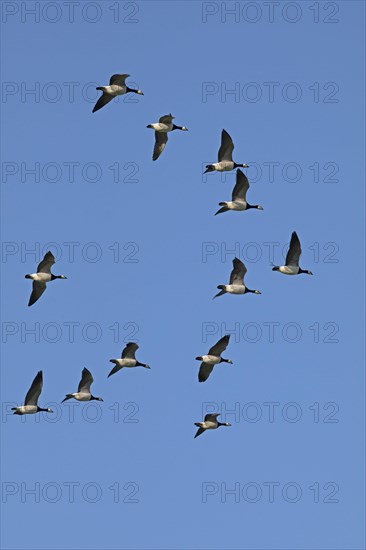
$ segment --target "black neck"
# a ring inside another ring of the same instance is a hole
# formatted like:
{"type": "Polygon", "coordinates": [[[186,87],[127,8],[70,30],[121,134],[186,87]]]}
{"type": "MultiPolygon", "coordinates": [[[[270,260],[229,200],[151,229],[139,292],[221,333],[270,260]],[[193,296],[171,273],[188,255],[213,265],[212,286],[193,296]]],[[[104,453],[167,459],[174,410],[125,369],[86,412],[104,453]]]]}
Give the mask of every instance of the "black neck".
{"type": "Polygon", "coordinates": [[[48,412],[48,410],[46,409],[41,408],[37,406],[37,412],[48,412]]]}
{"type": "Polygon", "coordinates": [[[173,130],[177,129],[182,130],[183,127],[175,125],[174,123],[173,126],[173,130]]]}
{"type": "Polygon", "coordinates": [[[247,287],[246,286],[244,294],[247,293],[255,293],[255,290],[252,290],[247,287]]]}
{"type": "Polygon", "coordinates": [[[228,364],[229,360],[227,359],[221,358],[220,362],[227,362],[228,364]]]}
{"type": "Polygon", "coordinates": [[[138,93],[138,90],[129,88],[130,87],[126,86],[126,93],[130,93],[130,92],[134,93],[138,93]]]}
{"type": "Polygon", "coordinates": [[[136,363],[136,366],[141,366],[146,367],[146,364],[140,363],[138,360],[136,363]]]}

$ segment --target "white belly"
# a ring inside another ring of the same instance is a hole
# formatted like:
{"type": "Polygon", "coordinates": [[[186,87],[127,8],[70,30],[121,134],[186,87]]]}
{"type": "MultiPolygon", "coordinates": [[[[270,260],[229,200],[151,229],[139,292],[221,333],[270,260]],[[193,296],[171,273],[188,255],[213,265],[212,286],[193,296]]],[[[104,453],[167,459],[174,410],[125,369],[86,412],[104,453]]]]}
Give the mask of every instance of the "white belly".
{"type": "Polygon", "coordinates": [[[77,393],[73,394],[73,396],[76,400],[81,401],[89,401],[90,399],[90,393],[77,393]]]}
{"type": "Polygon", "coordinates": [[[226,285],[225,290],[226,288],[226,292],[234,294],[244,294],[245,292],[245,286],[243,285],[226,285]]]}
{"type": "Polygon", "coordinates": [[[110,95],[116,96],[120,95],[124,95],[126,92],[126,88],[125,86],[111,85],[112,86],[108,86],[104,87],[104,91],[110,95]]]}
{"type": "Polygon", "coordinates": [[[206,355],[202,356],[202,361],[205,363],[210,365],[214,365],[220,363],[220,358],[216,356],[210,355],[206,355]]]}
{"type": "Polygon", "coordinates": [[[122,367],[126,367],[128,368],[135,367],[136,365],[136,359],[130,358],[126,358],[122,359],[118,359],[118,365],[122,367]]]}
{"type": "Polygon", "coordinates": [[[17,408],[17,412],[18,411],[22,414],[35,414],[37,411],[37,406],[32,405],[28,405],[26,406],[22,406],[17,408]]]}
{"type": "Polygon", "coordinates": [[[289,275],[294,275],[298,274],[299,270],[299,267],[297,266],[280,266],[279,271],[284,274],[289,275]]]}
{"type": "Polygon", "coordinates": [[[51,274],[45,273],[36,273],[31,275],[31,279],[38,282],[49,282],[51,279],[51,274]]]}
{"type": "Polygon", "coordinates": [[[220,161],[222,162],[215,163],[212,165],[216,171],[222,172],[223,171],[229,171],[233,169],[234,167],[234,162],[232,161],[220,161]]]}
{"type": "Polygon", "coordinates": [[[231,210],[238,211],[242,211],[246,209],[246,202],[242,201],[229,201],[231,202],[227,202],[226,206],[231,210]]]}
{"type": "Polygon", "coordinates": [[[151,124],[151,125],[155,131],[166,133],[172,131],[173,127],[173,124],[159,123],[153,123],[155,124],[151,124]]]}

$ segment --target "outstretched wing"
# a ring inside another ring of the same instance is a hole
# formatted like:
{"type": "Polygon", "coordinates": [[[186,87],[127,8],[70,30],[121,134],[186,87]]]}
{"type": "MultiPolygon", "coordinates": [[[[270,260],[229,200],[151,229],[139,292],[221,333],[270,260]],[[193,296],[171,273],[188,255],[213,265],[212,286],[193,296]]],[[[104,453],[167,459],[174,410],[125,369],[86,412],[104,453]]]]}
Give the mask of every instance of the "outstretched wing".
{"type": "Polygon", "coordinates": [[[243,262],[237,258],[236,257],[233,261],[233,269],[230,276],[230,284],[239,284],[239,285],[243,284],[245,274],[246,274],[247,270],[243,262]]]}
{"type": "Polygon", "coordinates": [[[240,200],[245,201],[246,199],[246,194],[248,190],[250,185],[248,179],[244,173],[239,169],[237,169],[236,178],[236,184],[233,190],[232,195],[232,201],[240,200]]]}
{"type": "Polygon", "coordinates": [[[93,113],[99,110],[107,104],[113,99],[114,99],[114,96],[103,92],[102,96],[99,98],[93,109],[93,113]]]}
{"type": "Polygon", "coordinates": [[[157,160],[163,151],[165,147],[168,140],[168,136],[166,132],[157,132],[156,130],[155,135],[155,142],[152,159],[153,161],[157,160]]]}
{"type": "Polygon", "coordinates": [[[45,255],[43,259],[39,264],[37,268],[37,273],[50,273],[52,265],[55,263],[55,259],[53,255],[49,250],[45,255]]]}
{"type": "Polygon", "coordinates": [[[299,266],[299,259],[302,251],[301,250],[301,246],[296,232],[293,232],[291,238],[290,244],[288,252],[286,256],[286,260],[285,265],[288,266],[299,266]]]}
{"type": "Polygon", "coordinates": [[[223,351],[227,348],[230,339],[230,335],[226,335],[220,339],[215,345],[211,347],[208,353],[208,355],[213,355],[219,357],[223,351]]]}
{"type": "Polygon", "coordinates": [[[129,342],[125,347],[122,352],[121,358],[131,358],[135,359],[135,353],[139,347],[138,344],[137,344],[133,342],[129,342]]]}
{"type": "Polygon", "coordinates": [[[46,289],[46,283],[43,282],[33,281],[33,289],[27,306],[31,306],[39,299],[46,289]]]}
{"type": "Polygon", "coordinates": [[[128,74],[114,74],[116,75],[112,75],[110,79],[110,85],[114,85],[123,86],[125,85],[125,79],[131,75],[128,74]]]}
{"type": "Polygon", "coordinates": [[[214,365],[210,365],[206,363],[202,362],[200,367],[198,376],[199,382],[203,382],[207,380],[211,373],[213,369],[214,365]]]}
{"type": "Polygon", "coordinates": [[[217,421],[217,417],[220,416],[220,413],[208,413],[207,415],[206,413],[204,420],[205,422],[208,421],[216,422],[217,421]]]}
{"type": "Polygon", "coordinates": [[[218,154],[218,161],[220,162],[224,160],[227,161],[232,161],[232,155],[234,147],[233,141],[232,140],[229,134],[223,129],[222,131],[221,140],[221,145],[218,154]]]}
{"type": "Polygon", "coordinates": [[[199,427],[199,428],[196,433],[194,437],[195,438],[197,437],[206,431],[205,428],[199,427]]]}
{"type": "Polygon", "coordinates": [[[43,378],[42,371],[39,371],[33,381],[31,386],[26,395],[24,404],[27,405],[31,405],[35,406],[37,405],[39,396],[42,390],[43,380],[43,378]]]}
{"type": "Polygon", "coordinates": [[[228,210],[230,209],[225,206],[224,206],[218,210],[215,214],[216,215],[220,214],[221,213],[225,213],[223,212],[230,211],[228,210]]]}
{"type": "Polygon", "coordinates": [[[161,123],[170,124],[175,117],[171,114],[167,114],[169,115],[165,115],[159,118],[159,122],[161,123]]]}
{"type": "Polygon", "coordinates": [[[93,382],[93,378],[91,373],[90,372],[87,368],[84,368],[82,372],[82,377],[78,387],[78,392],[83,393],[90,393],[90,387],[93,382]]]}

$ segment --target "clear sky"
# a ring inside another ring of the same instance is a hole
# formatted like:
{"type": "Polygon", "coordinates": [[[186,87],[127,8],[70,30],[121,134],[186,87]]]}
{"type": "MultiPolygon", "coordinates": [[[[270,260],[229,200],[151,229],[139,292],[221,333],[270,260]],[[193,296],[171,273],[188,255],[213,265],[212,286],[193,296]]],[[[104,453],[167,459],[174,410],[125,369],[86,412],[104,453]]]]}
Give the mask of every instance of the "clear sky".
{"type": "Polygon", "coordinates": [[[127,549],[364,549],[364,284],[364,2],[100,2],[2,2],[3,57],[2,290],[2,543],[5,550],[127,549]],[[233,136],[236,162],[250,164],[248,200],[265,210],[214,215],[220,201],[230,200],[236,174],[202,176],[205,164],[216,160],[223,127],[233,136]],[[28,309],[31,282],[24,279],[49,248],[58,258],[52,272],[69,277],[52,283],[39,301],[28,309]],[[92,114],[98,86],[107,84],[112,73],[130,73],[129,83],[144,90],[144,96],[125,97],[92,114]],[[39,406],[53,406],[54,415],[23,418],[9,414],[10,407],[21,404],[34,376],[41,368],[45,379],[39,406]],[[202,355],[225,333],[233,334],[225,355],[234,363],[217,366],[207,382],[198,384],[196,355],[202,355]],[[262,295],[224,296],[212,302],[218,284],[227,283],[235,254],[246,263],[248,287],[261,290],[262,295]],[[315,276],[286,277],[271,270],[271,262],[279,264],[294,229],[302,243],[301,267],[312,270],[315,276]],[[190,132],[173,132],[159,161],[151,162],[154,134],[146,126],[170,111],[190,132]],[[110,364],[129,340],[139,341],[138,360],[151,364],[151,369],[123,370],[107,380],[110,364]],[[104,403],[59,405],[65,394],[76,391],[83,366],[94,375],[93,395],[104,397],[104,403]],[[193,439],[197,423],[209,409],[222,413],[221,420],[233,424],[193,439]]]}

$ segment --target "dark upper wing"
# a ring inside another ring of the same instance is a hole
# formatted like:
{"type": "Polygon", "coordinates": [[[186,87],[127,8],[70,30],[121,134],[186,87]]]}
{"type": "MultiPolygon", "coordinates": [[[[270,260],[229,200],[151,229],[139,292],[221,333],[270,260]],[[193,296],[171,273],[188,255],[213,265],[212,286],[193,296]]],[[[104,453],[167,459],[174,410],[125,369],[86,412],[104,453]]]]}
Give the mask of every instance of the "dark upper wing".
{"type": "Polygon", "coordinates": [[[93,382],[93,378],[90,372],[87,368],[84,368],[82,372],[82,377],[78,387],[78,392],[86,393],[86,392],[90,393],[90,387],[93,382]]]}
{"type": "Polygon", "coordinates": [[[53,255],[49,250],[45,255],[43,259],[39,264],[37,268],[37,273],[50,273],[52,265],[55,263],[55,259],[53,255]]]}
{"type": "Polygon", "coordinates": [[[114,97],[114,96],[103,92],[102,96],[99,98],[93,109],[93,113],[99,110],[111,101],[114,97]]]}
{"type": "Polygon", "coordinates": [[[209,365],[203,362],[202,362],[199,370],[199,374],[198,376],[199,382],[203,382],[207,380],[211,373],[213,369],[214,365],[209,365]]]}
{"type": "Polygon", "coordinates": [[[229,134],[223,129],[222,132],[221,141],[221,145],[218,154],[218,161],[220,162],[224,160],[231,161],[232,161],[232,154],[234,147],[233,141],[232,140],[229,134]]]}
{"type": "Polygon", "coordinates": [[[205,422],[208,421],[216,422],[217,421],[217,417],[220,416],[220,413],[208,413],[207,415],[206,413],[204,420],[205,422]]]}
{"type": "Polygon", "coordinates": [[[297,266],[299,265],[299,260],[301,253],[301,247],[300,242],[296,233],[297,232],[293,232],[291,238],[289,249],[287,254],[286,259],[285,265],[288,266],[288,265],[297,266]]]}
{"type": "Polygon", "coordinates": [[[248,179],[244,173],[239,169],[237,169],[236,178],[236,184],[233,190],[232,195],[232,201],[238,200],[238,199],[246,201],[246,194],[249,188],[249,183],[248,179]]]}
{"type": "Polygon", "coordinates": [[[43,379],[42,371],[39,371],[33,381],[31,386],[26,395],[24,404],[27,405],[37,405],[38,399],[41,392],[42,391],[43,379]]]}
{"type": "Polygon", "coordinates": [[[226,335],[220,339],[215,345],[211,347],[208,353],[208,355],[213,355],[219,357],[223,351],[227,348],[230,339],[230,335],[226,335]]]}
{"type": "Polygon", "coordinates": [[[175,117],[170,114],[169,115],[165,115],[159,118],[159,122],[162,123],[170,124],[175,117]]]}
{"type": "Polygon", "coordinates": [[[155,135],[155,142],[153,154],[152,159],[153,161],[157,160],[163,151],[168,140],[168,136],[166,132],[157,132],[156,130],[155,135]]]}
{"type": "Polygon", "coordinates": [[[244,277],[247,271],[247,270],[243,262],[242,262],[237,258],[236,257],[233,261],[233,269],[230,276],[230,284],[243,284],[244,277]]]}
{"type": "Polygon", "coordinates": [[[129,342],[125,347],[122,352],[121,358],[135,358],[135,353],[139,347],[138,344],[137,344],[133,342],[129,342]]]}
{"type": "Polygon", "coordinates": [[[33,305],[40,297],[46,289],[46,283],[33,281],[33,290],[32,292],[29,300],[28,305],[29,306],[33,305]]]}
{"type": "Polygon", "coordinates": [[[110,85],[115,85],[124,86],[125,84],[125,79],[131,75],[128,74],[114,74],[110,79],[110,85]]]}

